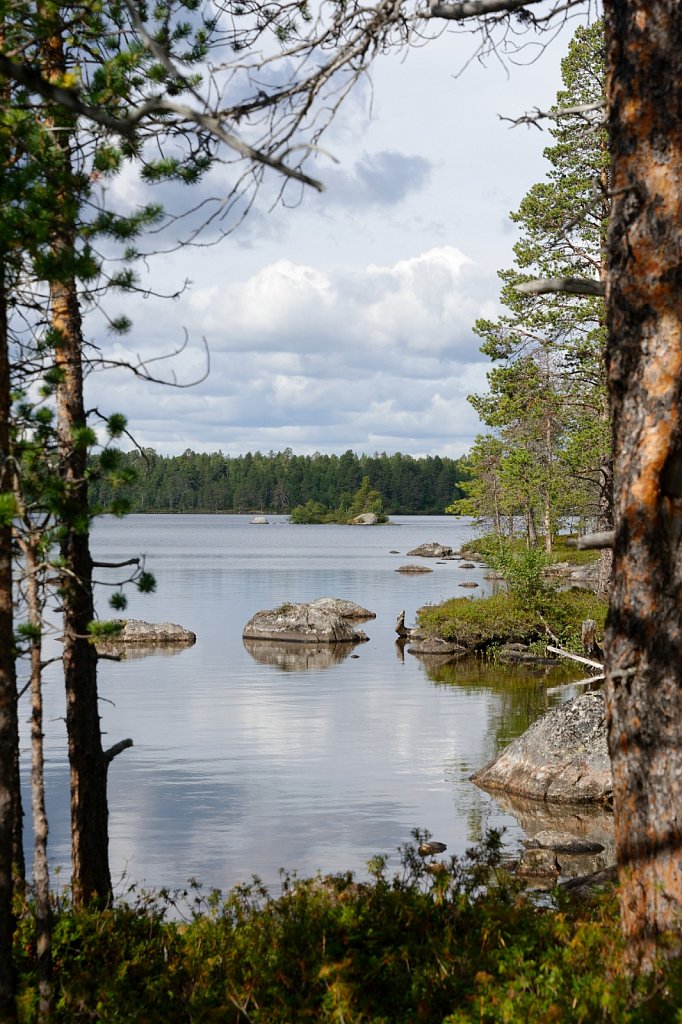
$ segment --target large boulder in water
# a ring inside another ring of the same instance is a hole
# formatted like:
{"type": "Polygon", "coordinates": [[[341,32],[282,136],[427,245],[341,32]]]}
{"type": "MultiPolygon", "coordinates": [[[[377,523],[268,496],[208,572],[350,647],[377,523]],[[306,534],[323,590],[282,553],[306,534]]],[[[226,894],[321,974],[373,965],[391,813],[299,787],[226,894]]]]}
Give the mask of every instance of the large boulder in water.
{"type": "Polygon", "coordinates": [[[529,798],[558,803],[611,803],[613,786],[611,768],[607,745],[604,699],[602,692],[585,694],[551,709],[491,762],[470,777],[482,789],[497,790],[529,798]]]}
{"type": "Polygon", "coordinates": [[[258,611],[243,628],[243,639],[271,640],[280,642],[317,644],[322,643],[355,643],[369,639],[363,631],[354,629],[348,617],[341,614],[329,603],[331,599],[321,599],[320,601],[300,604],[285,604],[275,609],[258,611]]]}
{"type": "Polygon", "coordinates": [[[128,619],[126,620],[114,620],[123,623],[120,631],[110,637],[97,638],[98,645],[110,641],[115,644],[172,645],[190,645],[196,643],[196,635],[188,629],[173,623],[150,623],[140,620],[128,619]]]}

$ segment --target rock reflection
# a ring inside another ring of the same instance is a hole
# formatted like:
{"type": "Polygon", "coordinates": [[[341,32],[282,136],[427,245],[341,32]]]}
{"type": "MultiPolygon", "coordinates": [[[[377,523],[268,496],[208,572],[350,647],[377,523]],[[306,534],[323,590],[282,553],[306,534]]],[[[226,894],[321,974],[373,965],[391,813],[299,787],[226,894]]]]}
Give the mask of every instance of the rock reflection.
{"type": "Polygon", "coordinates": [[[194,641],[182,644],[145,644],[139,643],[118,645],[109,643],[95,645],[99,655],[106,657],[110,660],[127,661],[138,660],[153,656],[171,658],[194,646],[194,641]]]}
{"type": "Polygon", "coordinates": [[[553,804],[542,801],[529,800],[495,791],[491,796],[501,809],[515,817],[520,826],[531,840],[539,833],[549,830],[568,833],[579,839],[597,842],[604,848],[601,852],[576,854],[562,852],[556,853],[561,877],[568,879],[580,877],[608,868],[616,862],[613,813],[602,805],[577,805],[553,804]]]}
{"type": "Polygon", "coordinates": [[[341,662],[351,655],[359,644],[344,643],[313,645],[301,643],[279,643],[275,641],[243,638],[243,645],[250,655],[259,663],[273,666],[287,672],[325,669],[341,662]]]}

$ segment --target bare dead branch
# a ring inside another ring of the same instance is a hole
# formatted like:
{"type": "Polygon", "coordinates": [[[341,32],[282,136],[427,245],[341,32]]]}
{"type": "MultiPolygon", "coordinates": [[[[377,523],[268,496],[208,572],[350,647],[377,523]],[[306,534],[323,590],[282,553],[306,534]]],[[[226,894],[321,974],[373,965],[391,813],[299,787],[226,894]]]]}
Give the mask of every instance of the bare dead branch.
{"type": "Polygon", "coordinates": [[[105,765],[108,767],[112,760],[123,751],[133,746],[133,741],[131,738],[127,738],[118,742],[104,752],[105,765]]]}
{"type": "Polygon", "coordinates": [[[95,568],[118,568],[132,565],[139,566],[141,559],[138,557],[134,557],[127,560],[119,562],[111,562],[93,561],[91,565],[95,568]]]}
{"type": "Polygon", "coordinates": [[[501,13],[513,13],[534,4],[539,4],[543,0],[463,0],[453,3],[444,3],[435,0],[430,3],[428,11],[422,12],[421,16],[425,18],[434,18],[461,21],[501,13]]]}
{"type": "Polygon", "coordinates": [[[547,651],[569,659],[570,659],[597,669],[601,672],[603,671],[603,665],[598,662],[573,653],[566,651],[559,647],[547,645],[547,651]]]}
{"type": "Polygon", "coordinates": [[[605,285],[603,281],[569,277],[538,279],[513,286],[517,292],[530,295],[539,295],[553,293],[563,293],[576,295],[595,296],[601,297],[605,296],[605,285]]]}

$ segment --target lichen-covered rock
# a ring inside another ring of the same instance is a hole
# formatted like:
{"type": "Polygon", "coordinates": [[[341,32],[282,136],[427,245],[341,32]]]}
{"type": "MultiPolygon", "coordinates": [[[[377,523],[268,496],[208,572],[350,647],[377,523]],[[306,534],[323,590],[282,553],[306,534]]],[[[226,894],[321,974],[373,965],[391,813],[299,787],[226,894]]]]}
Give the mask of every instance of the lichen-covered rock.
{"type": "Polygon", "coordinates": [[[499,790],[534,799],[562,803],[609,803],[612,798],[612,776],[607,744],[603,693],[597,692],[582,695],[549,711],[487,765],[470,777],[482,789],[499,790]]]}
{"type": "Polygon", "coordinates": [[[122,629],[110,638],[98,638],[97,644],[105,644],[110,641],[114,644],[142,644],[153,646],[168,644],[194,644],[197,636],[189,630],[179,625],[171,623],[150,623],[140,620],[128,619],[126,620],[115,620],[123,623],[122,629]]]}
{"type": "Polygon", "coordinates": [[[271,640],[288,643],[357,643],[368,639],[363,631],[354,629],[349,619],[324,602],[332,599],[322,599],[318,602],[295,604],[285,604],[275,609],[258,611],[243,628],[243,639],[271,640]]]}
{"type": "Polygon", "coordinates": [[[365,620],[376,618],[376,613],[365,608],[349,600],[330,597],[324,597],[315,600],[309,603],[318,607],[326,608],[338,614],[344,618],[350,619],[365,620]]]}
{"type": "Polygon", "coordinates": [[[378,521],[377,515],[373,513],[367,512],[368,513],[363,513],[353,518],[349,522],[350,525],[377,525],[378,521]]]}
{"type": "Polygon", "coordinates": [[[407,556],[413,556],[443,558],[453,554],[453,550],[451,547],[442,545],[436,542],[432,542],[423,544],[407,552],[407,556]]]}

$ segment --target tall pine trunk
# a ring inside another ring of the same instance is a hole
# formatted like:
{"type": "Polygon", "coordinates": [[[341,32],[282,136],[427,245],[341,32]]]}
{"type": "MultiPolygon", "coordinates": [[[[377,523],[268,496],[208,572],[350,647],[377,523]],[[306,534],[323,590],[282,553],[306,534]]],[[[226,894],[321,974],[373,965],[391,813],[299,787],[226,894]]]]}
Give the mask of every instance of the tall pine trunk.
{"type": "MultiPolygon", "coordinates": [[[[56,205],[50,246],[57,270],[50,284],[50,314],[55,346],[55,363],[62,373],[56,388],[57,426],[60,467],[65,494],[61,547],[64,570],[62,584],[63,627],[63,662],[66,696],[66,717],[71,787],[72,886],[74,902],[106,901],[112,896],[108,852],[107,764],[102,747],[97,685],[97,654],[88,636],[88,626],[94,617],[94,609],[89,531],[90,520],[86,474],[87,446],[79,435],[87,426],[83,392],[83,335],[76,280],[71,269],[75,252],[75,223],[79,202],[72,160],[72,123],[63,116],[54,135],[62,159],[53,170],[52,190],[56,205]]],[[[47,79],[59,78],[66,69],[59,23],[54,23],[42,46],[43,73],[47,79]]],[[[53,9],[44,7],[45,18],[56,17],[53,9]]]]}
{"type": "Polygon", "coordinates": [[[637,966],[649,967],[656,952],[681,952],[682,878],[682,622],[682,8],[678,0],[607,0],[605,7],[612,172],[613,212],[609,235],[608,368],[613,417],[615,517],[614,581],[607,629],[606,689],[610,752],[613,766],[615,823],[623,925],[629,951],[637,966]]]}

